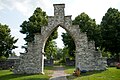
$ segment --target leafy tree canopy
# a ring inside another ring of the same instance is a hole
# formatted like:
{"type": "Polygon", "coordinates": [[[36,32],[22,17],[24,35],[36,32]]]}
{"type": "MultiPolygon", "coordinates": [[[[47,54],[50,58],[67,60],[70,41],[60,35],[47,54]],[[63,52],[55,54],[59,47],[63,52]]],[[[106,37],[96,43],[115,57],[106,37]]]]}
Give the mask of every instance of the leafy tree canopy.
{"type": "Polygon", "coordinates": [[[41,27],[45,26],[46,24],[47,26],[47,21],[48,19],[46,14],[47,13],[41,10],[43,9],[39,8],[36,8],[36,9],[33,14],[29,19],[28,21],[24,21],[20,27],[23,28],[19,31],[22,33],[27,35],[26,36],[25,40],[28,42],[30,42],[34,40],[34,33],[38,33],[39,32],[40,34],[41,30],[41,27]]]}
{"type": "Polygon", "coordinates": [[[57,52],[57,47],[55,41],[52,41],[58,37],[58,33],[56,28],[49,37],[46,43],[45,47],[44,51],[45,49],[45,54],[48,59],[50,59],[52,57],[56,58],[57,52]]]}
{"type": "MultiPolygon", "coordinates": [[[[95,19],[91,19],[87,14],[83,12],[84,13],[82,13],[76,17],[73,21],[73,25],[79,25],[80,29],[82,32],[86,32],[89,42],[90,40],[94,40],[96,45],[96,48],[100,43],[101,38],[100,40],[101,36],[100,38],[100,29],[98,25],[96,25],[96,23],[95,19]]],[[[64,45],[67,46],[68,50],[69,50],[69,54],[72,56],[76,56],[74,54],[75,48],[75,44],[71,36],[67,33],[64,33],[62,34],[64,45]]]]}
{"type": "Polygon", "coordinates": [[[45,54],[48,59],[55,57],[53,58],[55,58],[57,54],[57,47],[55,41],[47,41],[47,44],[45,48],[45,54]]]}
{"type": "Polygon", "coordinates": [[[74,53],[75,49],[75,45],[74,41],[71,36],[67,33],[62,33],[61,37],[62,35],[62,40],[67,49],[70,56],[75,57],[75,53],[74,55],[75,51],[74,53]]]}
{"type": "Polygon", "coordinates": [[[13,49],[17,48],[18,47],[14,45],[17,41],[19,39],[13,39],[15,38],[10,35],[10,30],[7,25],[4,25],[0,24],[0,57],[4,56],[5,57],[9,57],[9,54],[11,54],[13,49]]]}
{"type": "Polygon", "coordinates": [[[119,50],[120,46],[120,13],[117,9],[113,8],[109,8],[105,15],[104,17],[103,15],[102,21],[100,25],[101,29],[102,43],[102,48],[105,48],[106,51],[109,51],[113,53],[120,53],[120,48],[119,50]]]}
{"type": "MultiPolygon", "coordinates": [[[[24,39],[26,40],[24,41],[31,42],[34,40],[34,33],[41,33],[41,27],[42,27],[46,26],[48,22],[48,18],[46,12],[42,11],[42,9],[38,7],[38,9],[37,7],[33,14],[29,19],[28,21],[24,21],[20,27],[23,28],[19,31],[22,33],[27,35],[26,36],[24,39]]],[[[45,50],[47,57],[50,57],[52,55],[53,57],[53,53],[54,55],[56,51],[55,42],[51,40],[58,38],[57,37],[57,29],[55,29],[50,36],[47,41],[45,46],[45,50]]],[[[26,46],[21,47],[24,48],[25,48],[26,52],[27,52],[26,46]]]]}
{"type": "Polygon", "coordinates": [[[96,30],[97,27],[95,19],[91,19],[87,14],[83,12],[84,13],[82,13],[76,17],[73,21],[74,26],[75,25],[79,25],[80,28],[82,32],[86,32],[87,34],[88,40],[95,40],[95,36],[93,36],[97,33],[95,33],[97,29],[96,30]]]}

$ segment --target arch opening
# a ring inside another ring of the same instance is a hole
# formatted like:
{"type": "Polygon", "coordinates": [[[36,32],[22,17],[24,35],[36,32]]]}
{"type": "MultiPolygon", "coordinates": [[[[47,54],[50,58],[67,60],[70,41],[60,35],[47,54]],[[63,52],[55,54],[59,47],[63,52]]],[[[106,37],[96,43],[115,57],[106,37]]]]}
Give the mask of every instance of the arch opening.
{"type": "Polygon", "coordinates": [[[74,40],[68,31],[69,30],[67,30],[63,27],[60,25],[58,25],[58,26],[54,28],[51,32],[51,34],[48,34],[47,39],[45,41],[43,46],[45,54],[44,53],[45,59],[44,63],[45,67],[46,65],[50,65],[46,63],[48,62],[46,61],[53,59],[55,61],[66,64],[67,65],[71,65],[75,66],[75,54],[76,48],[74,40]],[[70,62],[71,61],[73,62],[70,62]]]}

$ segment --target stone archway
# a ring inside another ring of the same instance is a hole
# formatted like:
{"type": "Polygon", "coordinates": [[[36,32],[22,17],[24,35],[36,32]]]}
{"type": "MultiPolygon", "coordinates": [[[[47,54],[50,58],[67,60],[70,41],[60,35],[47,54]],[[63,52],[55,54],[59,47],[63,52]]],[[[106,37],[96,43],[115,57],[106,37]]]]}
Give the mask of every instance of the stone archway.
{"type": "Polygon", "coordinates": [[[63,28],[71,35],[75,43],[76,49],[75,60],[76,58],[76,67],[78,67],[82,70],[88,70],[86,71],[93,70],[105,70],[106,68],[106,61],[103,57],[102,59],[101,53],[95,51],[94,44],[93,42],[88,42],[87,37],[85,33],[80,32],[79,26],[77,25],[72,25],[72,23],[71,16],[65,16],[64,10],[65,6],[65,4],[54,4],[54,16],[48,16],[48,26],[45,26],[41,28],[41,34],[39,33],[35,34],[34,41],[29,43],[28,44],[28,53],[24,54],[21,54],[20,58],[16,63],[14,71],[15,74],[21,74],[25,73],[28,74],[43,73],[44,63],[44,47],[46,42],[48,38],[54,30],[54,29],[60,25],[63,28]]]}

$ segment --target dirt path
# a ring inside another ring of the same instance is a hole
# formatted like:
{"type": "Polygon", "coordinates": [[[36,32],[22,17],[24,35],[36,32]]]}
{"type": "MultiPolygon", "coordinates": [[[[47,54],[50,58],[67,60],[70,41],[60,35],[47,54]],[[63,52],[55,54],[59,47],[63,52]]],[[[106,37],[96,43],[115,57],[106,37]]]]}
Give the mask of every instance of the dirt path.
{"type": "Polygon", "coordinates": [[[52,77],[48,80],[67,80],[66,76],[69,75],[64,72],[64,67],[62,66],[55,66],[54,69],[55,69],[53,75],[52,73],[52,77]]]}

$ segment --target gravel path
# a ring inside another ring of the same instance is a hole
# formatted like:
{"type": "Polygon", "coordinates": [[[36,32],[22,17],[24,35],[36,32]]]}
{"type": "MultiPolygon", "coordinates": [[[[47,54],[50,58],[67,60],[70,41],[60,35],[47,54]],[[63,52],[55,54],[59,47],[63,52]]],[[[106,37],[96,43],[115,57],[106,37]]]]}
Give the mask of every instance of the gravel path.
{"type": "Polygon", "coordinates": [[[68,75],[65,73],[64,72],[64,67],[60,66],[56,66],[53,68],[55,68],[54,72],[52,76],[49,80],[67,80],[66,76],[68,75]]]}

